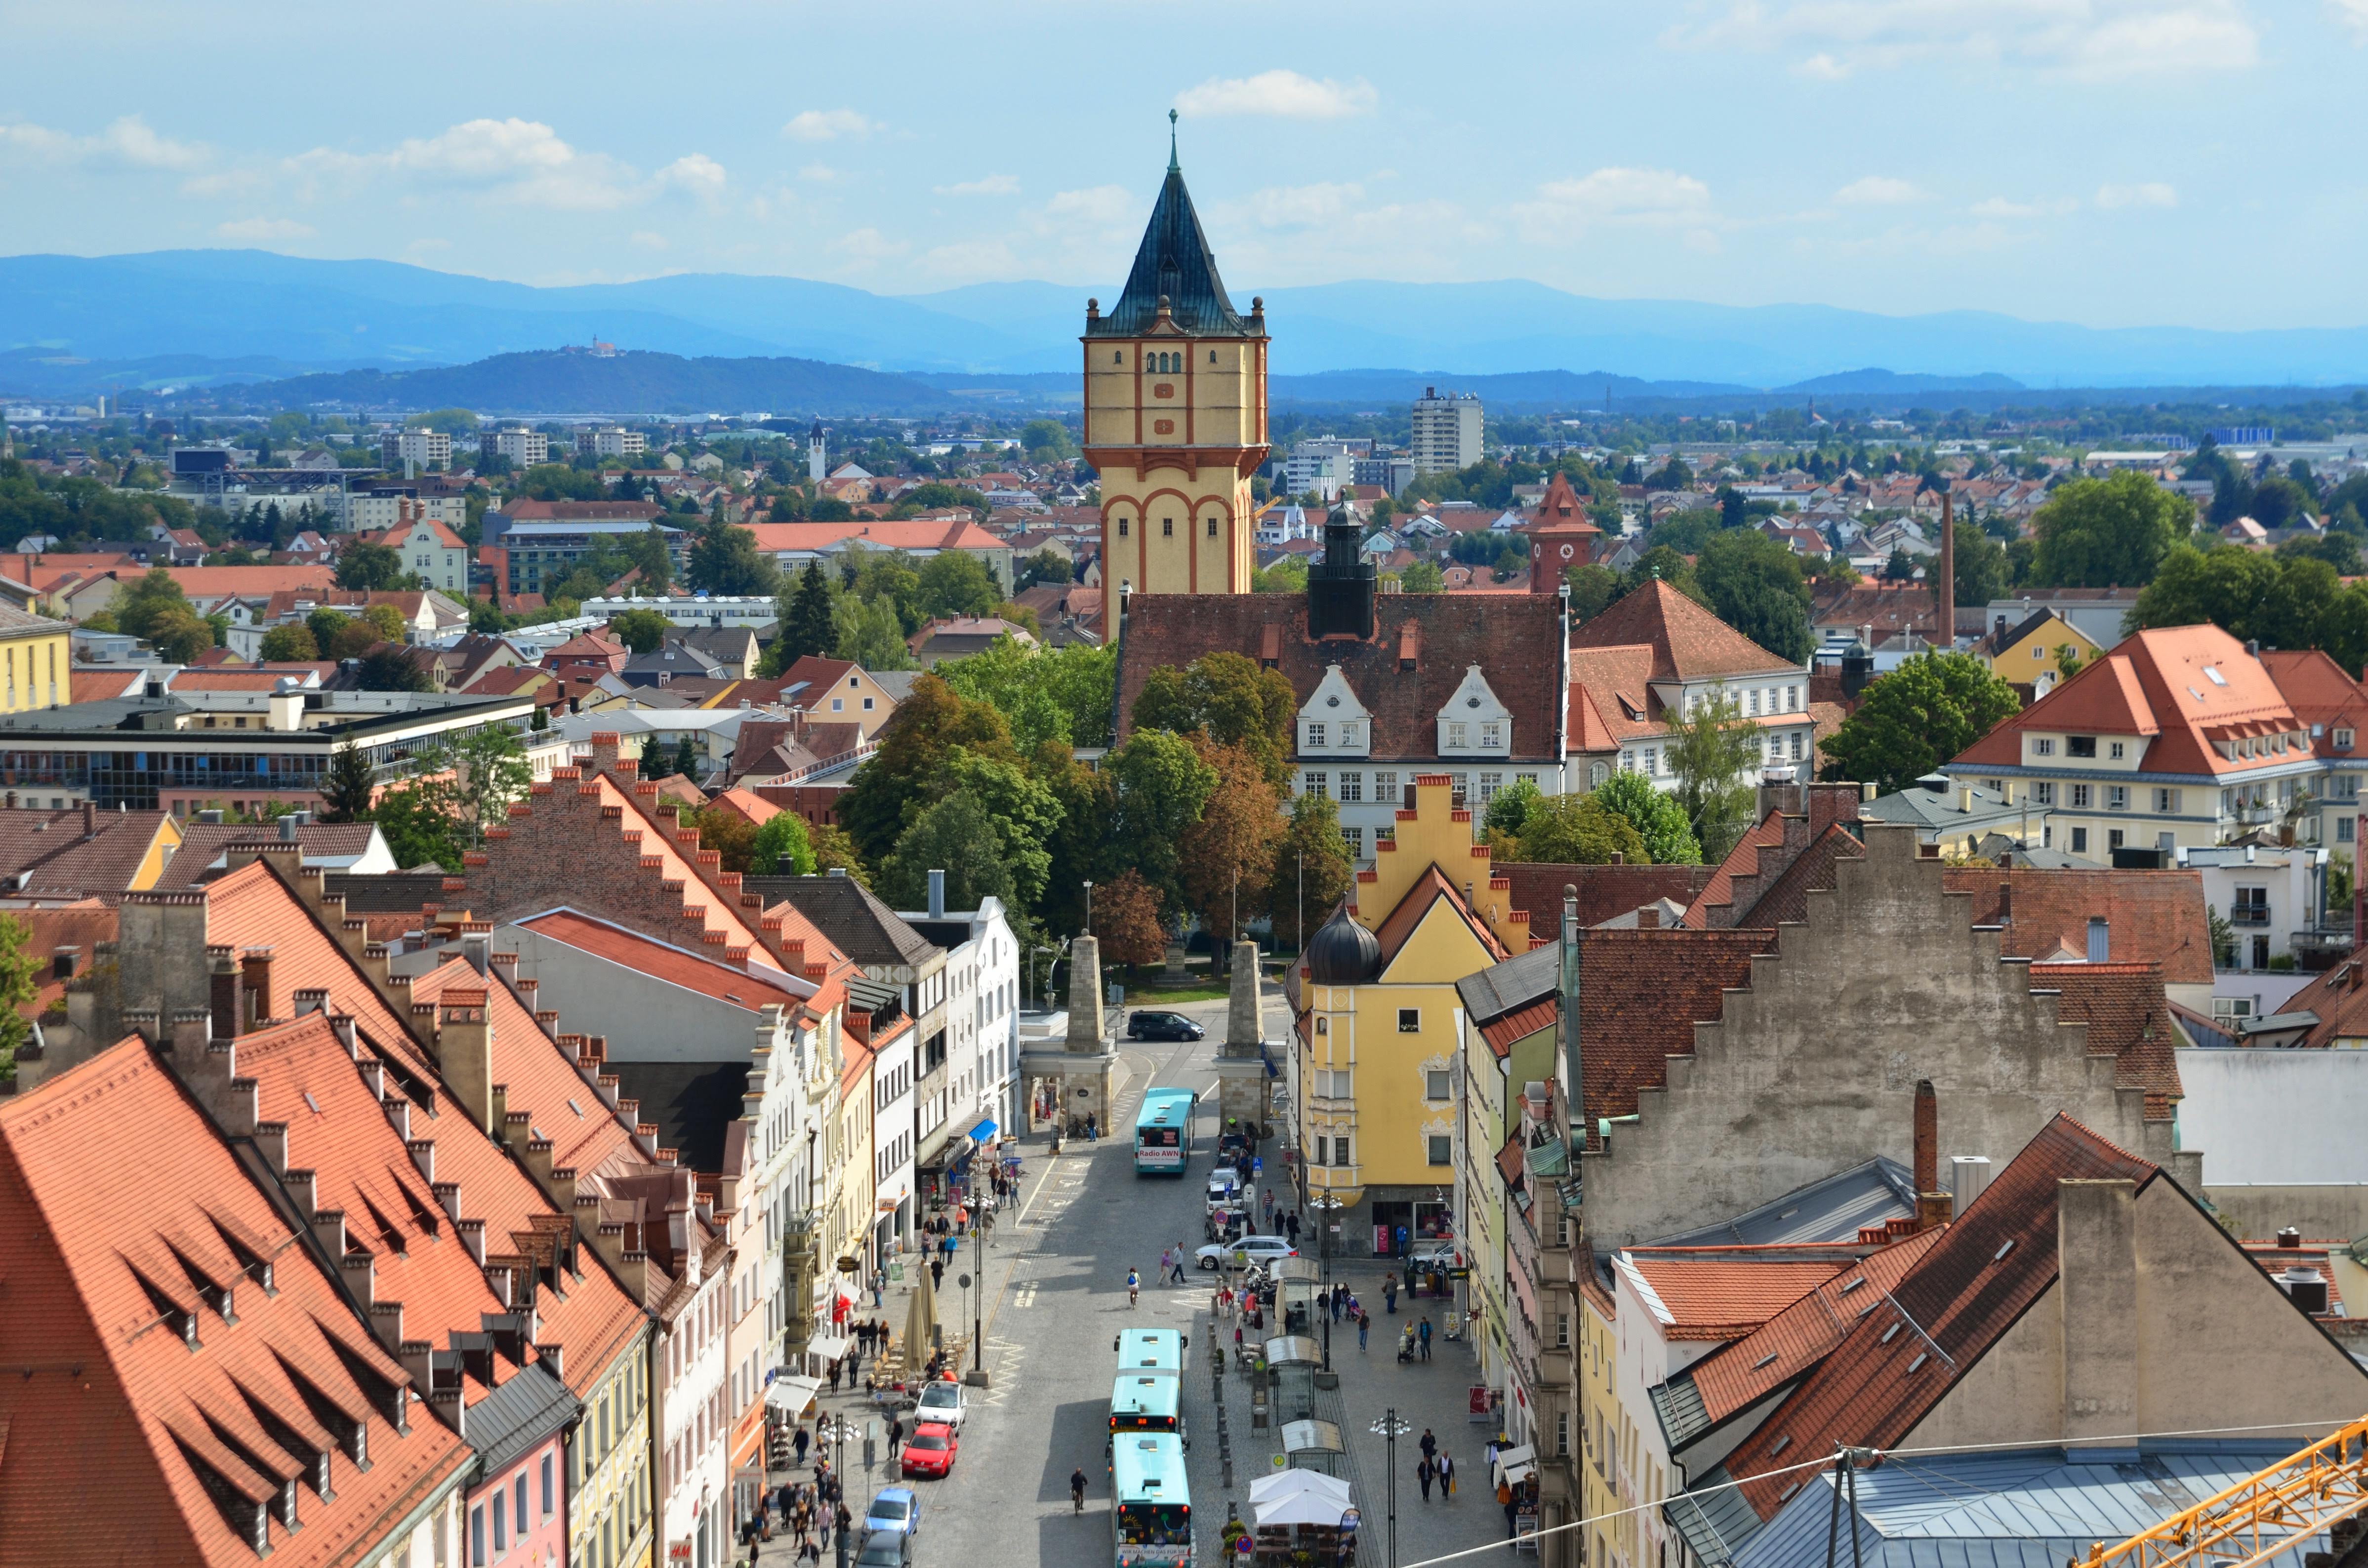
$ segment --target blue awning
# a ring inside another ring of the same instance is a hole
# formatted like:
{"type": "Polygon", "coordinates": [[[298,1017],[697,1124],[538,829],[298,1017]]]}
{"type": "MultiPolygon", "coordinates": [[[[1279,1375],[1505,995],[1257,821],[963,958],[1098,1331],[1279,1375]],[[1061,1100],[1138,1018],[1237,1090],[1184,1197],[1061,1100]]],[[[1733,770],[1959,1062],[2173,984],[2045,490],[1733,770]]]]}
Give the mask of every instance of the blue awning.
{"type": "Polygon", "coordinates": [[[991,1119],[983,1119],[969,1131],[968,1137],[972,1142],[981,1143],[996,1136],[997,1130],[996,1122],[991,1119]]]}

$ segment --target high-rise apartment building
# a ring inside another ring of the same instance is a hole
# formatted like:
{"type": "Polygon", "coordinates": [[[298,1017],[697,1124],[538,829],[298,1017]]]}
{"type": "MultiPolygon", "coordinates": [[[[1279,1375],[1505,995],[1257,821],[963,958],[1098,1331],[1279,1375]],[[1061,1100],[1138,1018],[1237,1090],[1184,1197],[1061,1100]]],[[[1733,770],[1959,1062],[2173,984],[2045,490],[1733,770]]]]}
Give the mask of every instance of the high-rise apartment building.
{"type": "Polygon", "coordinates": [[[580,429],[576,435],[576,449],[579,455],[588,455],[598,459],[641,456],[646,449],[646,438],[642,433],[615,426],[580,429]]]}
{"type": "Polygon", "coordinates": [[[515,467],[522,469],[548,462],[549,438],[544,433],[521,426],[511,426],[481,432],[480,449],[485,456],[498,456],[515,467]]]}
{"type": "Polygon", "coordinates": [[[381,463],[389,470],[417,472],[432,468],[449,468],[452,454],[451,437],[448,434],[427,429],[388,431],[381,438],[381,463]]]}
{"type": "Polygon", "coordinates": [[[1105,583],[1148,594],[1245,594],[1254,567],[1250,478],[1267,459],[1267,335],[1261,301],[1253,300],[1248,315],[1238,314],[1224,290],[1171,149],[1170,166],[1121,296],[1106,315],[1089,300],[1084,331],[1084,449],[1101,482],[1105,583]]]}
{"type": "Polygon", "coordinates": [[[1413,403],[1411,452],[1417,476],[1463,469],[1479,461],[1483,455],[1483,417],[1480,401],[1472,393],[1440,395],[1435,388],[1426,388],[1426,395],[1413,403]]]}

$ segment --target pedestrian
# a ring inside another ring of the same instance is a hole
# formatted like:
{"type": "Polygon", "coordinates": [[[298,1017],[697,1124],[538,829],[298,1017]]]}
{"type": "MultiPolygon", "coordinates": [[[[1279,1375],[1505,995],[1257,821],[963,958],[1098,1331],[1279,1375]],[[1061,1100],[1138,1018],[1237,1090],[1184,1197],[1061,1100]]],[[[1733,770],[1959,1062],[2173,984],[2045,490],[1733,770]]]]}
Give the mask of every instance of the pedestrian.
{"type": "Polygon", "coordinates": [[[846,1358],[847,1366],[846,1377],[848,1388],[851,1392],[860,1371],[862,1351],[860,1346],[850,1351],[846,1358]]]}
{"type": "Polygon", "coordinates": [[[843,1360],[835,1358],[830,1363],[828,1369],[828,1381],[831,1392],[835,1394],[839,1392],[840,1381],[843,1372],[843,1360]]]}
{"type": "Polygon", "coordinates": [[[933,1287],[941,1287],[944,1261],[942,1256],[934,1256],[930,1259],[929,1267],[933,1287]]]}
{"type": "Polygon", "coordinates": [[[1088,1112],[1086,1120],[1086,1131],[1088,1142],[1098,1141],[1098,1120],[1096,1112],[1088,1112]]]}
{"type": "Polygon", "coordinates": [[[1287,1213],[1286,1220],[1288,1235],[1293,1248],[1298,1247],[1301,1227],[1300,1216],[1293,1210],[1287,1213]]]}
{"type": "Polygon", "coordinates": [[[1435,1465],[1443,1501],[1452,1496],[1454,1488],[1454,1468],[1452,1457],[1443,1452],[1438,1455],[1435,1465]]]}
{"type": "Polygon", "coordinates": [[[1423,1499],[1427,1504],[1430,1499],[1431,1489],[1435,1475],[1435,1467],[1430,1458],[1427,1455],[1416,1465],[1416,1475],[1420,1486],[1423,1499]]]}
{"type": "Polygon", "coordinates": [[[1234,1338],[1235,1353],[1237,1359],[1242,1353],[1244,1345],[1244,1329],[1240,1324],[1236,1323],[1234,1331],[1234,1338]]]}
{"type": "Polygon", "coordinates": [[[1173,1276],[1175,1256],[1174,1249],[1163,1249],[1159,1262],[1160,1277],[1165,1284],[1173,1276]]]}
{"type": "Polygon", "coordinates": [[[1388,1315],[1395,1315],[1396,1310],[1398,1288],[1395,1274],[1385,1276],[1383,1288],[1385,1302],[1385,1311],[1388,1315]]]}
{"type": "Polygon", "coordinates": [[[1395,1230],[1396,1255],[1402,1256],[1407,1256],[1409,1249],[1409,1232],[1406,1225],[1400,1224],[1395,1230]]]}
{"type": "Polygon", "coordinates": [[[1261,1211],[1265,1223],[1271,1227],[1275,1207],[1273,1193],[1270,1188],[1265,1190],[1262,1199],[1261,1211]]]}
{"type": "Polygon", "coordinates": [[[796,1452],[796,1463],[802,1466],[805,1461],[806,1455],[812,1440],[811,1433],[802,1425],[796,1429],[792,1440],[796,1452]]]}
{"type": "Polygon", "coordinates": [[[1187,1282],[1184,1268],[1185,1251],[1183,1243],[1179,1239],[1174,1245],[1173,1282],[1181,1286],[1187,1282]]]}
{"type": "Polygon", "coordinates": [[[1361,1353],[1366,1349],[1368,1334],[1370,1327],[1370,1319],[1360,1311],[1355,1315],[1358,1331],[1359,1346],[1361,1353]]]}
{"type": "Polygon", "coordinates": [[[835,1507],[833,1518],[836,1528],[842,1536],[850,1528],[853,1521],[849,1509],[841,1502],[835,1507]]]}
{"type": "Polygon", "coordinates": [[[884,1272],[875,1268],[871,1275],[871,1290],[874,1299],[875,1309],[881,1309],[884,1304],[884,1290],[885,1280],[884,1272]]]}
{"type": "Polygon", "coordinates": [[[893,1415],[888,1429],[888,1453],[891,1459],[895,1458],[899,1451],[905,1433],[905,1427],[900,1415],[893,1415]]]}
{"type": "Polygon", "coordinates": [[[1425,1460],[1436,1460],[1438,1442],[1431,1429],[1427,1427],[1422,1432],[1418,1446],[1425,1460]]]}
{"type": "Polygon", "coordinates": [[[1427,1362],[1431,1359],[1432,1326],[1427,1315],[1419,1320],[1417,1335],[1421,1359],[1427,1362]]]}
{"type": "Polygon", "coordinates": [[[1508,1527],[1508,1540],[1513,1539],[1518,1533],[1516,1522],[1517,1513],[1512,1489],[1509,1483],[1500,1480],[1497,1493],[1497,1499],[1503,1510],[1508,1527]]]}

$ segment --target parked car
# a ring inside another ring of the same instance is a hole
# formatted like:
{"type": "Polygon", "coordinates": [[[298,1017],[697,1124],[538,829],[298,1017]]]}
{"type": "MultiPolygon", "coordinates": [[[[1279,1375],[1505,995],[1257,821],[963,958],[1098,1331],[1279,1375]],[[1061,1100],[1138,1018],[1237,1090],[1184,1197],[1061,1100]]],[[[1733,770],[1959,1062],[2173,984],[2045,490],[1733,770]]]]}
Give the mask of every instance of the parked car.
{"type": "Polygon", "coordinates": [[[947,1423],[933,1421],[918,1425],[905,1443],[902,1453],[902,1474],[907,1478],[917,1477],[945,1478],[949,1473],[958,1452],[958,1438],[954,1428],[947,1423]]]}
{"type": "Polygon", "coordinates": [[[941,1423],[959,1430],[966,1417],[966,1399],[962,1384],[934,1380],[923,1385],[916,1401],[915,1412],[915,1424],[941,1423]]]}
{"type": "Polygon", "coordinates": [[[1209,1177],[1206,1194],[1206,1208],[1212,1212],[1220,1210],[1236,1210],[1242,1208],[1241,1182],[1237,1173],[1229,1166],[1220,1166],[1209,1177]]]}
{"type": "Polygon", "coordinates": [[[855,1562],[856,1568],[911,1568],[914,1560],[912,1549],[913,1537],[909,1532],[894,1530],[876,1530],[868,1535],[855,1562]]]}
{"type": "Polygon", "coordinates": [[[1140,1040],[1195,1041],[1205,1039],[1206,1030],[1201,1025],[1179,1014],[1162,1011],[1139,1010],[1131,1015],[1128,1023],[1128,1038],[1140,1040]]]}
{"type": "Polygon", "coordinates": [[[1201,1247],[1195,1255],[1198,1267],[1205,1270],[1215,1270],[1229,1263],[1239,1265],[1269,1263],[1279,1258],[1297,1256],[1297,1250],[1286,1238],[1279,1236],[1248,1235],[1231,1243],[1214,1243],[1201,1247]]]}
{"type": "Polygon", "coordinates": [[[874,1533],[883,1531],[906,1534],[916,1533],[920,1508],[918,1494],[911,1488],[898,1486],[882,1489],[873,1496],[862,1523],[863,1538],[867,1540],[874,1533]]]}
{"type": "Polygon", "coordinates": [[[1409,1263],[1416,1267],[1443,1270],[1459,1265],[1459,1244],[1451,1238],[1426,1238],[1414,1240],[1410,1244],[1407,1256],[1409,1263]]]}

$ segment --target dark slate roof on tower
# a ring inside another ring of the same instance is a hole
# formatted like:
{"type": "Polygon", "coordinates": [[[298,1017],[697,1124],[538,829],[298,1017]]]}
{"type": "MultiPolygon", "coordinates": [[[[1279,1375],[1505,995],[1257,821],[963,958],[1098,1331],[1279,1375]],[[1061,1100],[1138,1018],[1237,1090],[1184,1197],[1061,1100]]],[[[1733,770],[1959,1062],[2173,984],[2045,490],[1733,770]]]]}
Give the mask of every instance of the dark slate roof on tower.
{"type": "Polygon", "coordinates": [[[1171,152],[1171,164],[1121,298],[1108,313],[1087,320],[1087,336],[1136,336],[1147,333],[1156,320],[1159,299],[1168,299],[1175,326],[1190,336],[1240,337],[1253,335],[1252,325],[1231,306],[1181,175],[1171,152]]]}

